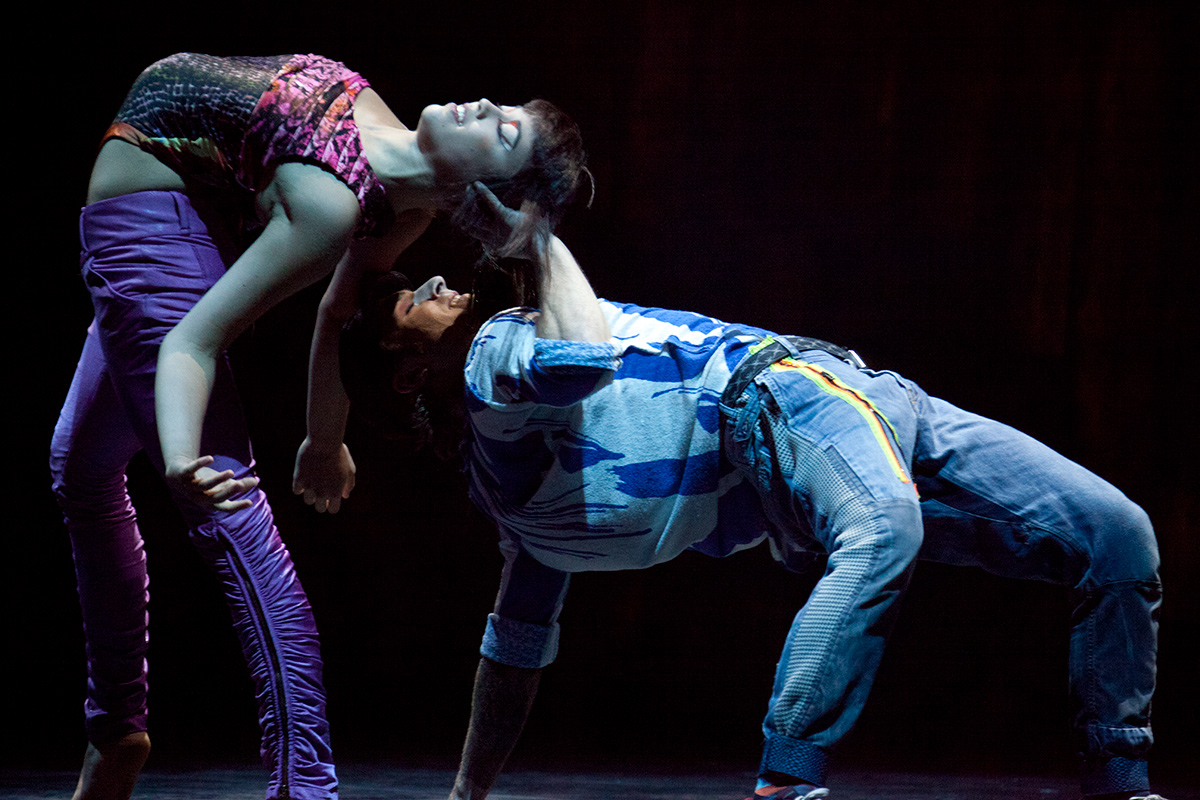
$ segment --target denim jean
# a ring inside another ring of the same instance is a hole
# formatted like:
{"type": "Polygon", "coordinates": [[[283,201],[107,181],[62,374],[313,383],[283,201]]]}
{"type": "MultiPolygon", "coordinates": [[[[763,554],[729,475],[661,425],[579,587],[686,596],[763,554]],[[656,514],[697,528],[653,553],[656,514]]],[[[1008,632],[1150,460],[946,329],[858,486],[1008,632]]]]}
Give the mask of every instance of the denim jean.
{"type": "Polygon", "coordinates": [[[764,727],[766,739],[761,771],[825,784],[830,748],[850,729],[863,708],[916,559],[979,567],[996,574],[1070,586],[1072,599],[1069,681],[1085,794],[1147,789],[1146,756],[1152,741],[1148,710],[1154,685],[1157,624],[1161,596],[1156,543],[1146,514],[1110,484],[1022,433],[929,396],[915,384],[891,372],[857,368],[825,352],[804,351],[764,369],[732,407],[724,407],[726,456],[756,484],[781,555],[812,550],[829,554],[826,569],[792,624],[779,664],[764,727]]]}
{"type": "MultiPolygon", "coordinates": [[[[88,675],[85,715],[89,740],[100,746],[147,727],[147,574],[143,542],[125,484],[125,467],[136,452],[144,449],[160,475],[163,468],[154,415],[154,387],[158,348],[163,338],[225,271],[209,233],[183,193],[139,192],[86,206],[80,218],[83,272],[95,313],[72,384],[55,430],[51,451],[53,483],[71,538],[85,631],[88,675]]],[[[337,786],[331,755],[317,633],[312,613],[263,493],[255,489],[250,508],[228,513],[202,508],[181,497],[175,498],[199,551],[220,578],[256,688],[264,759],[272,769],[267,797],[336,798],[337,786]]],[[[202,453],[215,455],[214,469],[250,474],[254,466],[242,412],[227,365],[221,361],[203,430],[202,453]]]]}

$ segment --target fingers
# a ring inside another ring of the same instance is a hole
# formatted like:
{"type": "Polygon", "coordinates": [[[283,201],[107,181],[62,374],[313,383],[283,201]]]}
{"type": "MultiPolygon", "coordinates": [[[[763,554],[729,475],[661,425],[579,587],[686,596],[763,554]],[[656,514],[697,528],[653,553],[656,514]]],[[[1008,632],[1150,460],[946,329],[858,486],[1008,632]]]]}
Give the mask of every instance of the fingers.
{"type": "Polygon", "coordinates": [[[260,479],[256,477],[249,477],[238,480],[228,479],[204,492],[211,498],[218,501],[222,501],[248,493],[257,487],[260,479]]]}
{"type": "Polygon", "coordinates": [[[236,481],[232,480],[234,476],[233,470],[229,469],[221,472],[215,472],[211,471],[203,476],[193,473],[192,482],[193,487],[213,496],[227,488],[221,484],[240,484],[246,481],[254,481],[250,488],[257,484],[257,478],[247,478],[236,481]]]}
{"type": "Polygon", "coordinates": [[[235,480],[233,470],[227,470],[201,478],[193,479],[193,489],[198,492],[219,510],[230,511],[248,507],[252,504],[252,500],[243,496],[257,487],[260,479],[253,476],[235,480]]]}
{"type": "Polygon", "coordinates": [[[520,219],[520,212],[506,205],[482,182],[477,181],[472,185],[481,198],[481,205],[500,223],[508,227],[515,227],[520,219]]]}
{"type": "Polygon", "coordinates": [[[512,227],[516,225],[521,213],[507,206],[482,182],[476,181],[472,186],[479,198],[479,204],[485,212],[489,214],[495,223],[504,227],[512,227]]]}
{"type": "Polygon", "coordinates": [[[181,466],[179,469],[180,476],[187,476],[194,480],[199,469],[207,466],[213,462],[213,456],[201,456],[181,466]]]}
{"type": "Polygon", "coordinates": [[[258,486],[259,480],[255,475],[236,479],[234,471],[229,469],[218,472],[208,467],[213,461],[213,456],[202,456],[173,468],[167,468],[167,478],[196,503],[209,506],[222,511],[234,511],[249,507],[253,499],[243,496],[258,486]]]}
{"type": "Polygon", "coordinates": [[[510,211],[482,181],[474,181],[473,187],[483,200],[486,205],[490,206],[493,211],[498,214],[502,214],[506,211],[510,211]]]}
{"type": "Polygon", "coordinates": [[[311,449],[306,441],[299,451],[293,477],[292,491],[303,498],[304,502],[319,513],[338,513],[342,500],[348,498],[355,484],[355,463],[344,443],[338,450],[324,456],[311,449]]]}
{"type": "Polygon", "coordinates": [[[236,500],[218,502],[213,504],[214,508],[221,511],[230,512],[240,510],[252,506],[252,500],[245,498],[236,500]]]}
{"type": "Polygon", "coordinates": [[[467,193],[478,209],[480,218],[471,221],[467,228],[468,233],[488,246],[494,248],[503,248],[512,234],[513,229],[519,225],[522,218],[520,212],[505,206],[489,188],[480,182],[476,181],[468,186],[467,193]]]}
{"type": "Polygon", "coordinates": [[[319,513],[325,513],[336,514],[340,509],[342,499],[349,496],[349,489],[347,489],[341,494],[335,494],[327,496],[312,489],[306,489],[302,491],[304,503],[311,506],[319,513]]]}

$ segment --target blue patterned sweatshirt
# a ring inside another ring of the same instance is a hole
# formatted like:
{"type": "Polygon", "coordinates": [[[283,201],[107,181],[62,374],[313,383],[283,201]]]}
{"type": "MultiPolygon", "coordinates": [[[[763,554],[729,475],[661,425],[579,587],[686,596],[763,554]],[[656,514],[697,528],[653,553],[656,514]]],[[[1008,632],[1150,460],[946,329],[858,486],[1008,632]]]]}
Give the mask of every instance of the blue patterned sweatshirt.
{"type": "Polygon", "coordinates": [[[495,611],[489,618],[482,651],[489,658],[516,666],[539,667],[553,660],[557,645],[557,619],[571,571],[640,569],[672,559],[689,547],[719,557],[755,544],[765,538],[767,528],[755,491],[721,455],[719,399],[735,367],[766,331],[729,324],[698,314],[601,301],[600,305],[612,330],[610,342],[588,343],[536,338],[536,310],[519,308],[492,317],[476,335],[465,368],[467,405],[471,427],[468,455],[471,499],[498,524],[506,564],[495,611]]]}

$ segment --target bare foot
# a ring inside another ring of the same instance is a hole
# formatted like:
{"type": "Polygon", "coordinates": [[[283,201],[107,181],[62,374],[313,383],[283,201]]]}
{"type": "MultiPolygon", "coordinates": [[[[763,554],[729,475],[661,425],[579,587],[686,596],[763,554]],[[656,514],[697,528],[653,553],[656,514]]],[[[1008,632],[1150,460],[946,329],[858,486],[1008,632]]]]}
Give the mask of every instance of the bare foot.
{"type": "Polygon", "coordinates": [[[85,756],[78,783],[72,800],[129,800],[141,769],[147,759],[150,749],[150,741],[146,732],[135,732],[101,748],[89,743],[85,756]]]}

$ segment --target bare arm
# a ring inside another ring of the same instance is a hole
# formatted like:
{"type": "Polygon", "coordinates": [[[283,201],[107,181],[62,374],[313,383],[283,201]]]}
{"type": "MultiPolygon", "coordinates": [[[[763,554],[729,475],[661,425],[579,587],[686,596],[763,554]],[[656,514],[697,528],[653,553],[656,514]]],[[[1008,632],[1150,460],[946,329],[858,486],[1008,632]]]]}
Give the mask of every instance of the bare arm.
{"type": "Polygon", "coordinates": [[[261,197],[271,216],[262,234],[165,338],[159,354],[156,381],[156,416],[167,478],[200,502],[206,502],[226,511],[243,506],[245,502],[230,499],[254,486],[256,479],[233,481],[231,473],[216,473],[206,467],[211,459],[199,453],[204,416],[211,393],[217,358],[239,333],[280,300],[328,274],[345,251],[357,219],[358,205],[353,195],[339,180],[313,165],[280,164],[273,181],[261,197]]]}
{"type": "Polygon", "coordinates": [[[482,657],[476,675],[473,698],[471,720],[454,787],[449,800],[484,800],[515,745],[526,721],[540,681],[541,669],[513,667],[482,657]]]}
{"type": "Polygon", "coordinates": [[[338,340],[342,325],[358,309],[358,289],[364,274],[371,271],[380,272],[389,269],[402,251],[424,232],[430,222],[430,215],[420,210],[399,215],[392,233],[383,239],[356,241],[341,259],[320,304],[310,352],[307,416],[307,434],[298,451],[293,477],[293,490],[318,512],[337,513],[342,499],[349,496],[355,481],[355,464],[343,442],[349,403],[339,376],[338,340]]]}
{"type": "MultiPolygon", "coordinates": [[[[592,287],[571,252],[557,236],[551,235],[545,238],[534,238],[529,252],[518,254],[538,263],[538,283],[541,311],[537,324],[538,338],[588,342],[604,342],[610,338],[611,332],[592,287]]],[[[482,208],[490,212],[488,222],[472,234],[486,242],[506,242],[513,230],[522,226],[523,213],[503,205],[487,187],[477,182],[473,186],[482,208]]]]}
{"type": "Polygon", "coordinates": [[[586,342],[605,342],[610,338],[611,332],[592,287],[570,251],[557,236],[552,235],[539,255],[541,262],[538,279],[541,313],[537,321],[537,336],[544,339],[556,339],[586,342]]]}
{"type": "MultiPolygon", "coordinates": [[[[529,715],[541,676],[541,668],[512,667],[484,656],[479,662],[469,727],[450,800],[481,800],[485,798],[514,748],[529,715]]],[[[576,342],[607,342],[611,335],[610,328],[590,283],[570,251],[558,237],[552,235],[533,243],[532,252],[523,254],[539,262],[538,281],[541,309],[536,326],[537,337],[576,342]]],[[[482,200],[492,211],[494,229],[477,231],[485,239],[504,241],[521,220],[521,213],[503,205],[485,186],[475,184],[482,200]]],[[[565,586],[565,577],[553,593],[560,604],[565,586]]],[[[506,572],[505,584],[515,585],[516,579],[506,572]]],[[[545,572],[549,567],[534,567],[545,572]]],[[[508,569],[515,569],[510,560],[508,569]]]]}

